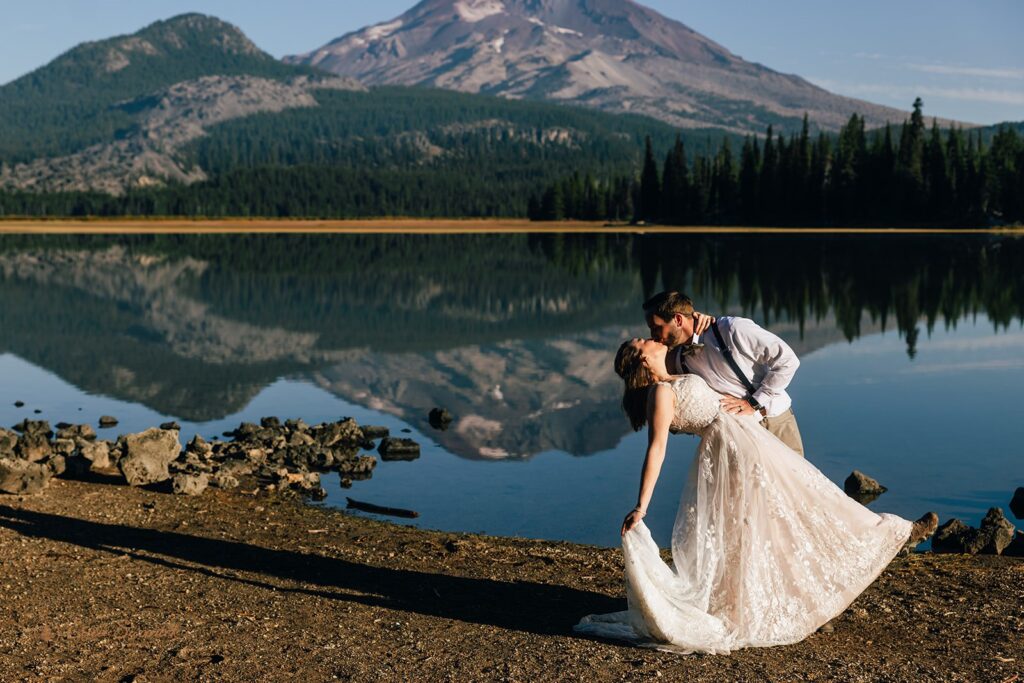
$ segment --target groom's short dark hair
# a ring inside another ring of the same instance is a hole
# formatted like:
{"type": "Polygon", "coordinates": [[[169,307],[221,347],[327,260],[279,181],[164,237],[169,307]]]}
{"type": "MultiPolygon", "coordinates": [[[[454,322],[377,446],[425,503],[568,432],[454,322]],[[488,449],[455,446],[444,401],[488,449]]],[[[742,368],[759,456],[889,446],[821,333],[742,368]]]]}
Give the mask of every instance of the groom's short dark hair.
{"type": "Polygon", "coordinates": [[[665,321],[672,319],[677,313],[687,317],[692,317],[694,310],[693,301],[686,295],[676,291],[665,291],[653,296],[644,303],[643,308],[645,314],[652,314],[665,321]]]}

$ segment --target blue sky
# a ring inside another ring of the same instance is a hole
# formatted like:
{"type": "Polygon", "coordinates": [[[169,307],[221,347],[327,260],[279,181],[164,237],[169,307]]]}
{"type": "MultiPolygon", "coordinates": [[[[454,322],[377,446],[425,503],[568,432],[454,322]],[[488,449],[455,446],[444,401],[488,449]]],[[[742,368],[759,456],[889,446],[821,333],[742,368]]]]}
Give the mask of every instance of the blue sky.
{"type": "MultiPolygon", "coordinates": [[[[948,0],[864,0],[852,3],[816,0],[700,0],[647,0],[643,3],[690,26],[741,56],[783,72],[798,74],[832,91],[906,109],[918,94],[925,100],[925,114],[984,124],[1024,118],[1024,0],[980,0],[974,3],[948,0]]],[[[0,25],[0,83],[5,83],[44,64],[77,43],[132,32],[153,21],[191,10],[211,14],[240,26],[260,47],[277,56],[309,51],[346,32],[395,17],[413,5],[415,0],[377,0],[368,3],[349,0],[72,0],[5,0],[0,25]]]]}

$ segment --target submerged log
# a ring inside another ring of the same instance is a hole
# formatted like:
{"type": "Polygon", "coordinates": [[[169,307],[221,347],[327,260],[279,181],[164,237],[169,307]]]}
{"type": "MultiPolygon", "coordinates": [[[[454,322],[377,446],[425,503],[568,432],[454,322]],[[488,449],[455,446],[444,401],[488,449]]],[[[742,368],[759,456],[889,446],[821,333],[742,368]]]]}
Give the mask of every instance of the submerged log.
{"type": "Polygon", "coordinates": [[[376,505],[369,503],[357,501],[347,497],[347,508],[354,509],[377,514],[407,518],[417,518],[420,514],[415,511],[398,508],[386,507],[376,505]]]}

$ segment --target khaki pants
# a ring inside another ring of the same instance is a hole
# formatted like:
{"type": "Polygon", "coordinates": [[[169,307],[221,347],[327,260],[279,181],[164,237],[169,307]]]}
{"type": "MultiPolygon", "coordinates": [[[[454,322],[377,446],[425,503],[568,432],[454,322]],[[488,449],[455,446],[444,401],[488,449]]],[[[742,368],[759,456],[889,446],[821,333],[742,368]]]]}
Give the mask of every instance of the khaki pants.
{"type": "Polygon", "coordinates": [[[798,425],[792,409],[789,409],[776,417],[765,417],[761,422],[762,426],[782,441],[788,446],[802,456],[804,456],[804,449],[798,425]]]}

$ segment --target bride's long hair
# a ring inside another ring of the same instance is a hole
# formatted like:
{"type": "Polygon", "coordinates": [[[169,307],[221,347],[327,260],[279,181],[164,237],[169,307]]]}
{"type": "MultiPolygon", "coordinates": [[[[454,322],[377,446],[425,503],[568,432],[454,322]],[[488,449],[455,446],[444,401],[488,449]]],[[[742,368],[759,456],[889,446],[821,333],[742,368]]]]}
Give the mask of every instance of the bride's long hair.
{"type": "Polygon", "coordinates": [[[622,402],[622,407],[628,418],[634,431],[640,431],[647,424],[647,410],[648,390],[654,382],[654,376],[644,363],[641,352],[632,346],[630,341],[626,341],[620,347],[615,358],[615,371],[624,381],[625,385],[622,402]]]}

